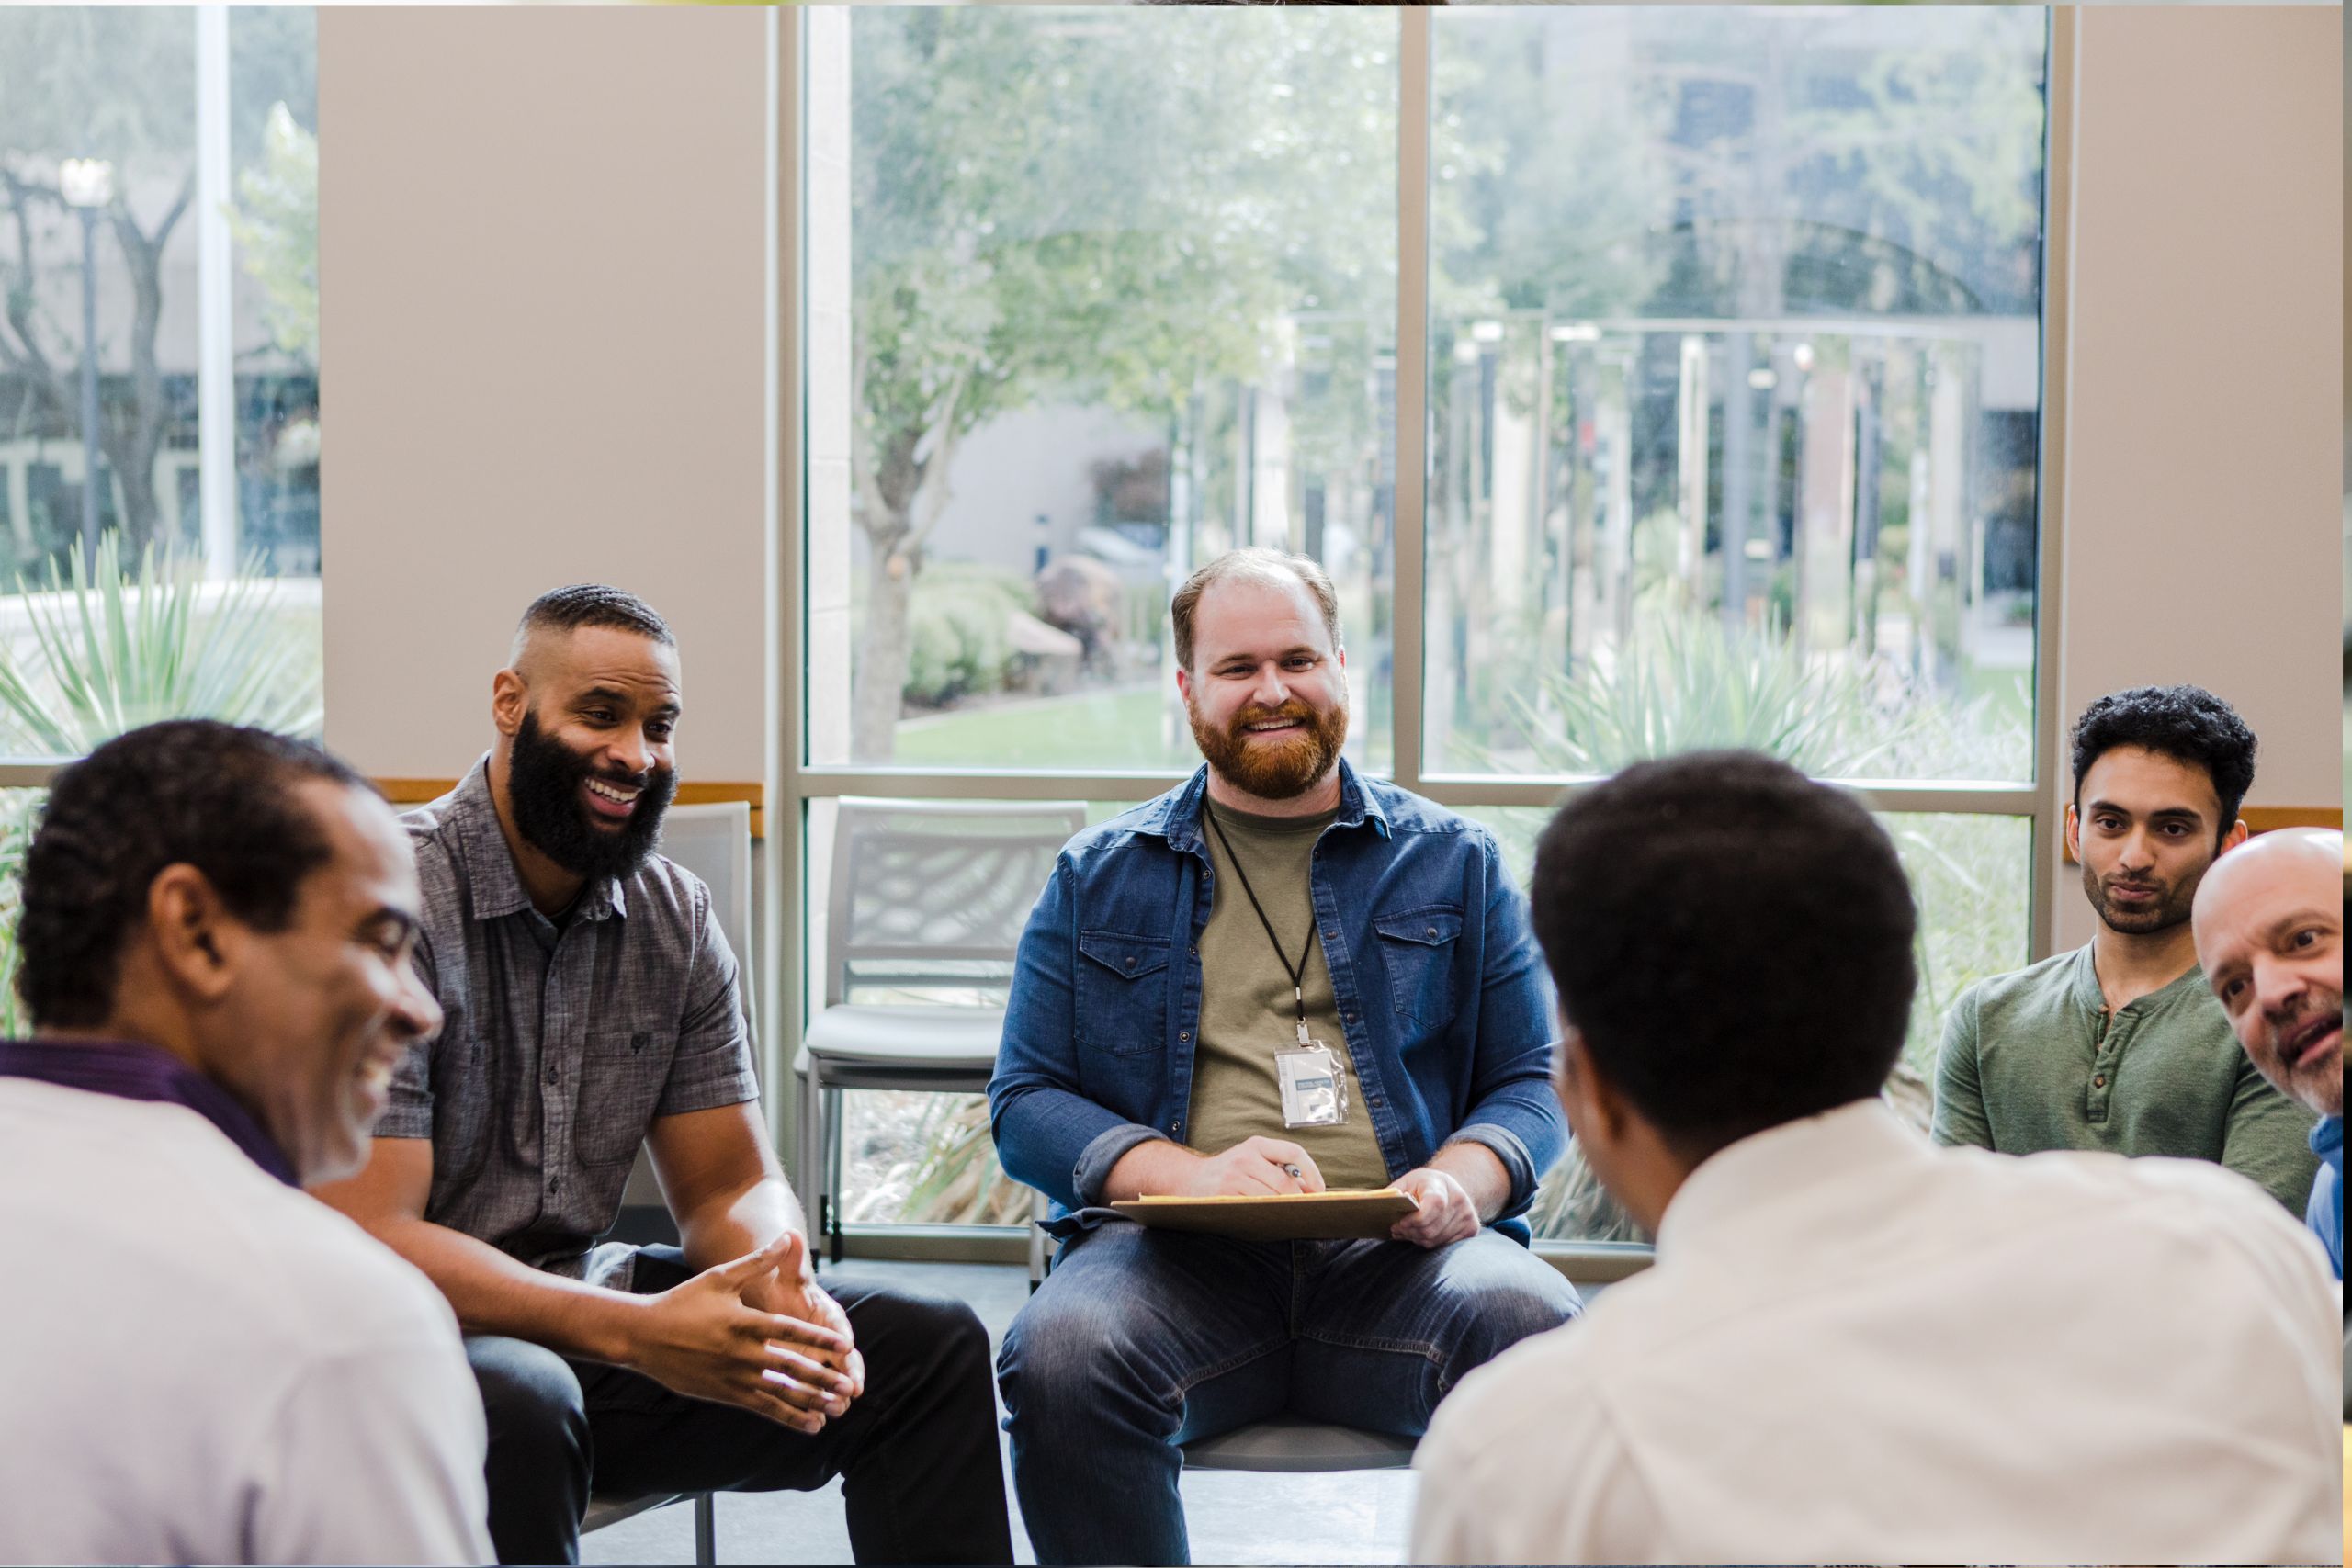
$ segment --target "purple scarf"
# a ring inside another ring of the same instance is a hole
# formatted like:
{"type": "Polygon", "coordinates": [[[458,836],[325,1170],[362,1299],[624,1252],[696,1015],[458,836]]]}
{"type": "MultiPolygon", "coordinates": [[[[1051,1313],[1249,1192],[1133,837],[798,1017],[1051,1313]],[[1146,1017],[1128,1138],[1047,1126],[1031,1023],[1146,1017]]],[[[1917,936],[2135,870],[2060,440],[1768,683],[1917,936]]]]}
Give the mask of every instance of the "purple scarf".
{"type": "Polygon", "coordinates": [[[28,1079],[129,1100],[175,1104],[193,1111],[211,1122],[256,1165],[289,1187],[299,1185],[292,1164],[252,1114],[219,1085],[160,1047],[134,1043],[60,1043],[37,1041],[0,1040],[0,1077],[28,1079]]]}

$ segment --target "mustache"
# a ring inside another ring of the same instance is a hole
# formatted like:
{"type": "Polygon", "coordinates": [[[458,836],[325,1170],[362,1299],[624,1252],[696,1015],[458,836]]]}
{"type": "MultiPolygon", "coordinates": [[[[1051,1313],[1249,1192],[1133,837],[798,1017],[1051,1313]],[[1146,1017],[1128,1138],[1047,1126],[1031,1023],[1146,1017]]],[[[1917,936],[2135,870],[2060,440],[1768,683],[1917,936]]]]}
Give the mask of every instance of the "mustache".
{"type": "Polygon", "coordinates": [[[1317,711],[1299,699],[1292,698],[1278,708],[1247,710],[1237,714],[1227,725],[1229,732],[1238,735],[1254,724],[1281,721],[1312,725],[1317,711]]]}
{"type": "Polygon", "coordinates": [[[2300,1033],[2312,1023],[2319,1021],[2340,1022],[2343,1015],[2343,1004],[2340,993],[2332,998],[2288,1010],[2273,1010],[2266,1015],[2276,1035],[2284,1040],[2300,1033]]]}

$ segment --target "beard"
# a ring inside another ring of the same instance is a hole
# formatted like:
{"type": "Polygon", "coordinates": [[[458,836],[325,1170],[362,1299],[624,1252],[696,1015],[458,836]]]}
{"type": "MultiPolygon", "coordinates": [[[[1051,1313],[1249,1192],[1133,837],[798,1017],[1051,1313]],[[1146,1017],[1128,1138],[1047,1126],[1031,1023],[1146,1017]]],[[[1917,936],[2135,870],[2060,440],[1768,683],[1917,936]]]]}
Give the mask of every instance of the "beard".
{"type": "Polygon", "coordinates": [[[2325,1019],[2341,1022],[2344,998],[2341,990],[2316,993],[2309,1003],[2284,1018],[2267,1018],[2263,1024],[2270,1033],[2269,1064],[2256,1060],[2265,1076],[2278,1090],[2322,1115],[2341,1115],[2343,1108],[2343,1064],[2339,1040],[2338,1049],[2308,1065],[2293,1066],[2284,1060],[2280,1046],[2315,1021],[2325,1019]]]}
{"type": "Polygon", "coordinates": [[[2153,879],[2139,885],[2154,888],[2158,897],[2138,908],[2118,908],[2105,881],[2086,863],[2083,872],[2083,882],[2086,897],[2102,922],[2117,932],[2137,935],[2155,933],[2179,926],[2190,919],[2198,878],[2191,878],[2177,886],[2153,879]]]}
{"type": "Polygon", "coordinates": [[[1292,800],[1316,784],[1336,762],[1347,737],[1349,716],[1344,701],[1319,710],[1295,697],[1277,709],[1253,707],[1238,712],[1226,727],[1216,726],[1188,699],[1186,710],[1195,741],[1211,768],[1230,784],[1248,794],[1268,800],[1292,800]],[[1250,739],[1245,727],[1278,719],[1297,720],[1303,728],[1277,744],[1250,739]]]}
{"type": "Polygon", "coordinates": [[[509,750],[509,795],[516,828],[526,840],[565,871],[590,880],[628,876],[641,866],[658,845],[662,816],[675,790],[674,769],[653,768],[638,776],[603,771],[540,730],[534,713],[526,711],[509,750]],[[585,782],[593,777],[618,786],[639,789],[632,816],[616,829],[598,826],[582,799],[585,782]]]}

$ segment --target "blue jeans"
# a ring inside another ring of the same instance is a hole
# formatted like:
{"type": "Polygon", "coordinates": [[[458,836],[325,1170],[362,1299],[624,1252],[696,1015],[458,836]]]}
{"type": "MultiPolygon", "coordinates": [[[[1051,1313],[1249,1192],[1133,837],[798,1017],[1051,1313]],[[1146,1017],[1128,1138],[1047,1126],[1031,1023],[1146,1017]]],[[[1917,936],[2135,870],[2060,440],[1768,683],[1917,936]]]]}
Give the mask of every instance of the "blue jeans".
{"type": "Polygon", "coordinates": [[[1252,1243],[1113,1222],[1073,1239],[1007,1334],[998,1362],[1020,1506],[1040,1563],[1185,1564],[1190,1553],[1178,1485],[1183,1461],[1177,1446],[1285,1412],[1314,1420],[1412,1437],[1422,1435],[1437,1404],[1465,1373],[1525,1337],[1558,1326],[1581,1309],[1572,1286],[1523,1247],[1490,1230],[1436,1251],[1390,1241],[1252,1243]]]}

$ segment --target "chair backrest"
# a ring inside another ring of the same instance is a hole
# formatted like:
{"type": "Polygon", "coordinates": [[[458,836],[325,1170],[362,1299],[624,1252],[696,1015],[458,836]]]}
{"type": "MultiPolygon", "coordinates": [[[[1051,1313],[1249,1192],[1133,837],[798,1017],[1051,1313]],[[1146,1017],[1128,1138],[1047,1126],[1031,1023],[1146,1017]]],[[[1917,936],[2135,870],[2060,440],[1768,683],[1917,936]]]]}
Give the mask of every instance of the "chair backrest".
{"type": "MultiPolygon", "coordinates": [[[[704,881],[711,892],[713,915],[735,956],[739,970],[739,995],[754,1043],[753,1060],[760,1061],[754,988],[752,978],[757,968],[752,948],[752,888],[749,804],[739,801],[670,807],[664,814],[659,852],[704,881]]],[[[625,1206],[662,1207],[664,1201],[644,1150],[640,1148],[623,1194],[625,1206]]],[[[583,1529],[602,1527],[591,1522],[583,1529]]]]}
{"type": "Polygon", "coordinates": [[[756,967],[752,931],[752,890],[749,804],[739,801],[671,807],[664,815],[660,850],[663,855],[697,876],[710,888],[713,914],[736,958],[741,978],[741,991],[747,1019],[755,1021],[751,977],[756,967]]]}
{"type": "Polygon", "coordinates": [[[1083,802],[978,801],[957,802],[845,798],[840,805],[832,863],[825,1003],[850,1001],[854,989],[874,999],[921,1000],[921,993],[1003,993],[1021,931],[1062,847],[1086,825],[1083,802]]]}

